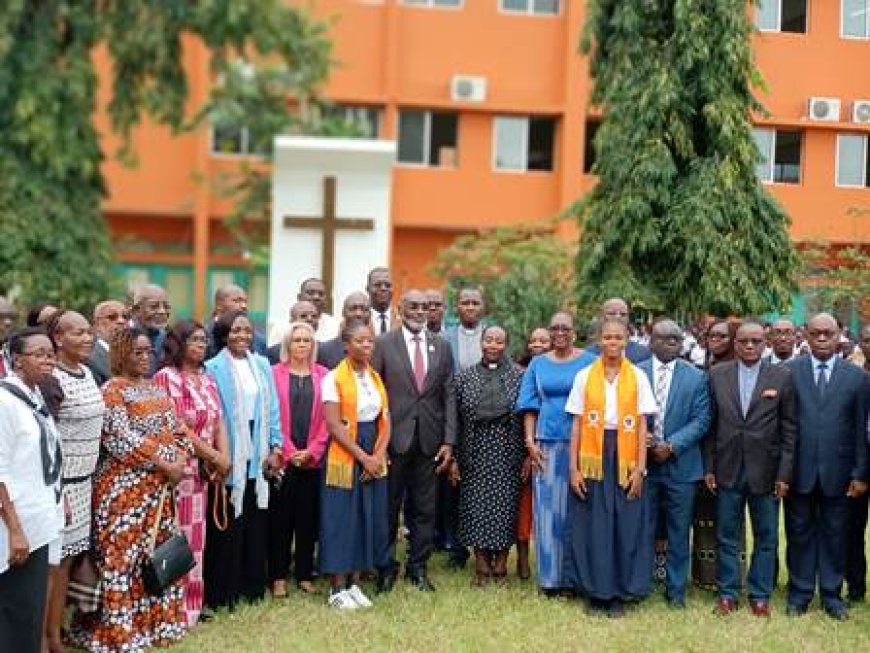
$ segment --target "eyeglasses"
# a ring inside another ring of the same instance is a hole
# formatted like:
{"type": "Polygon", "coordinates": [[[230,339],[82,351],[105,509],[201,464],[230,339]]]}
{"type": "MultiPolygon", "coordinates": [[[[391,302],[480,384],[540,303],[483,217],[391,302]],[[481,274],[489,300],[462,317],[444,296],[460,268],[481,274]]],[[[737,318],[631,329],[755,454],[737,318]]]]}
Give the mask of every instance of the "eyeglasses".
{"type": "Polygon", "coordinates": [[[21,353],[22,356],[27,356],[32,357],[37,360],[42,360],[55,359],[56,355],[53,350],[49,350],[39,349],[41,350],[23,351],[21,353]]]}
{"type": "Polygon", "coordinates": [[[764,339],[760,338],[739,338],[735,340],[739,345],[748,346],[746,345],[758,346],[764,344],[764,339]]]}
{"type": "Polygon", "coordinates": [[[405,307],[410,310],[424,310],[428,308],[428,304],[424,302],[406,302],[405,307]]]}
{"type": "Polygon", "coordinates": [[[774,329],[770,331],[773,338],[794,337],[795,335],[795,331],[791,329],[774,329]]]}

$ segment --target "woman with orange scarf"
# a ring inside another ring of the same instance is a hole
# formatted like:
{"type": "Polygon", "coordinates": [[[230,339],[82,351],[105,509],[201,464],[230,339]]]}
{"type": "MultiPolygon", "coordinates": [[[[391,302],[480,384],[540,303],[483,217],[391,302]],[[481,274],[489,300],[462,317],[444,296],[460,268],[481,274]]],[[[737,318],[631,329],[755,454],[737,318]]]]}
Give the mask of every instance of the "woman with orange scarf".
{"type": "Polygon", "coordinates": [[[329,607],[345,610],[371,607],[372,603],[359,587],[359,578],[363,571],[386,567],[390,560],[390,540],[388,514],[387,449],[391,437],[387,396],[380,376],[369,366],[374,340],[371,326],[356,320],[345,325],[341,336],[348,356],[324,377],[322,385],[323,410],[330,439],[326,457],[321,508],[319,567],[321,573],[330,576],[329,607]]]}
{"type": "Polygon", "coordinates": [[[623,601],[643,599],[652,589],[653,552],[648,503],[643,491],[646,474],[646,416],[657,412],[657,405],[646,375],[623,356],[628,336],[625,324],[614,320],[605,320],[601,327],[600,344],[602,352],[600,358],[577,374],[565,410],[573,415],[570,450],[570,482],[573,493],[568,504],[570,539],[564,562],[565,579],[590,600],[590,610],[616,617],[623,615],[623,601]]]}

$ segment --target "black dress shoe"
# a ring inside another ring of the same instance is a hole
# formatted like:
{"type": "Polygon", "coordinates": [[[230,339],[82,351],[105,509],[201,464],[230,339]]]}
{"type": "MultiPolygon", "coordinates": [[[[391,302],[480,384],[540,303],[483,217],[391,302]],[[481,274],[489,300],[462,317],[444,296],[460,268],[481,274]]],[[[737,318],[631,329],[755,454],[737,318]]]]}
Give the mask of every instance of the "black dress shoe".
{"type": "Polygon", "coordinates": [[[396,574],[393,572],[388,572],[384,573],[380,573],[378,576],[375,590],[377,594],[387,593],[393,590],[396,582],[396,574]]]}
{"type": "Polygon", "coordinates": [[[807,612],[807,606],[802,606],[789,603],[786,608],[786,615],[790,617],[799,617],[805,615],[807,612]]]}
{"type": "Polygon", "coordinates": [[[824,609],[828,616],[837,621],[846,621],[849,617],[848,610],[842,602],[826,605],[824,609]]]}
{"type": "Polygon", "coordinates": [[[415,586],[419,590],[425,592],[436,592],[435,586],[431,582],[426,574],[422,572],[422,574],[411,575],[407,576],[407,580],[415,586]]]}

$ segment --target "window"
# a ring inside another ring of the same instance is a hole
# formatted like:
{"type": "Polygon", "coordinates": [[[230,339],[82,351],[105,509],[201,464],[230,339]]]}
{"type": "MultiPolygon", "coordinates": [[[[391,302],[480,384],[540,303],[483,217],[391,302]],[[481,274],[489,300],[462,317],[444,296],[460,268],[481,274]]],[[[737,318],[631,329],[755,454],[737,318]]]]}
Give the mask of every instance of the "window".
{"type": "Polygon", "coordinates": [[[585,129],[584,149],[583,172],[586,174],[593,174],[593,170],[597,160],[595,140],[599,128],[601,123],[596,119],[587,119],[585,129]]]}
{"type": "Polygon", "coordinates": [[[841,36],[851,38],[860,38],[865,39],[870,37],[870,0],[841,0],[841,36]]]}
{"type": "Polygon", "coordinates": [[[868,167],[868,136],[858,134],[839,134],[837,138],[836,171],[836,185],[843,187],[870,187],[870,167],[868,167]]]}
{"type": "Polygon", "coordinates": [[[332,119],[343,123],[352,136],[364,138],[377,138],[379,134],[381,110],[375,107],[366,106],[332,105],[325,108],[323,112],[325,118],[332,119]]]}
{"type": "Polygon", "coordinates": [[[399,133],[398,156],[399,162],[440,167],[455,167],[457,162],[458,120],[458,114],[454,112],[440,112],[409,110],[402,110],[399,116],[399,133]]]}
{"type": "Polygon", "coordinates": [[[430,7],[460,7],[462,0],[402,0],[402,4],[415,6],[430,7]]]}
{"type": "Polygon", "coordinates": [[[756,171],[759,178],[762,182],[796,184],[800,183],[802,136],[801,131],[790,131],[766,129],[753,129],[753,135],[760,154],[760,159],[756,165],[756,171]]]}
{"type": "Polygon", "coordinates": [[[800,33],[807,33],[807,0],[760,0],[756,10],[756,25],[759,30],[766,31],[800,33]]]}
{"type": "Polygon", "coordinates": [[[535,117],[496,117],[494,124],[494,165],[497,170],[530,171],[553,171],[554,158],[553,154],[555,135],[555,120],[551,118],[535,117]]]}
{"type": "Polygon", "coordinates": [[[271,147],[271,138],[265,138],[256,143],[250,131],[246,126],[230,123],[212,125],[211,144],[211,153],[221,155],[256,156],[267,155],[271,147]]]}
{"type": "Polygon", "coordinates": [[[500,6],[501,10],[508,12],[543,15],[557,15],[559,12],[559,0],[500,0],[500,6]]]}

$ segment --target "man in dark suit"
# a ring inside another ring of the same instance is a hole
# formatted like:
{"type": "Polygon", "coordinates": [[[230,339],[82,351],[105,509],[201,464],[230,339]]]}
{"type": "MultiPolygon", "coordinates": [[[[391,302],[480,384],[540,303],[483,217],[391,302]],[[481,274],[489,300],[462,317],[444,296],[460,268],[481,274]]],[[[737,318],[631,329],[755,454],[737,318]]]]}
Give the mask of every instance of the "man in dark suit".
{"type": "MultiPolygon", "coordinates": [[[[319,314],[315,305],[308,301],[298,301],[291,306],[289,313],[289,324],[300,322],[310,325],[315,332],[318,330],[318,320],[319,314]]],[[[280,341],[267,348],[266,352],[266,356],[272,366],[276,364],[280,361],[281,341],[280,341]]],[[[285,334],[283,331],[281,336],[282,341],[285,334]]]]}
{"type": "Polygon", "coordinates": [[[710,425],[710,402],[706,374],[679,358],[683,341],[683,332],[673,320],[660,320],[653,325],[651,339],[652,357],[639,366],[647,375],[655,392],[659,412],[650,425],[647,490],[650,503],[650,517],[655,521],[650,532],[655,532],[659,514],[664,514],[668,547],[666,569],[666,599],[672,607],[685,608],[685,588],[690,564],[690,535],[697,484],[703,477],[703,460],[700,444],[710,425]]]}
{"type": "Polygon", "coordinates": [[[842,620],[848,617],[847,608],[841,597],[849,504],[849,498],[859,499],[867,492],[868,456],[864,377],[860,369],[835,355],[840,335],[836,320],[828,314],[818,314],[807,323],[807,339],[811,353],[785,364],[792,371],[796,394],[798,437],[793,489],[785,505],[787,545],[787,563],[789,571],[788,612],[793,615],[803,614],[814,595],[817,581],[824,609],[833,619],[842,620]]]}
{"type": "Polygon", "coordinates": [[[318,344],[317,359],[318,363],[329,369],[334,369],[344,358],[346,354],[341,335],[341,328],[350,321],[361,321],[369,325],[371,316],[370,309],[370,301],[368,295],[363,292],[353,292],[344,299],[342,310],[342,321],[338,336],[335,338],[318,344]]]}
{"type": "MultiPolygon", "coordinates": [[[[413,522],[410,526],[410,546],[406,568],[406,577],[423,591],[435,591],[428,577],[426,565],[433,548],[437,509],[438,475],[446,470],[451,460],[455,428],[446,422],[451,418],[445,404],[452,389],[453,366],[450,348],[444,340],[425,331],[428,300],[423,292],[412,288],[403,295],[401,303],[402,327],[378,337],[372,364],[383,380],[389,400],[391,424],[389,488],[390,500],[390,524],[394,548],[400,508],[404,496],[411,502],[413,522]]],[[[378,591],[389,591],[393,586],[399,570],[394,551],[392,568],[379,570],[378,591]]]]}
{"type": "MultiPolygon", "coordinates": [[[[630,320],[630,312],[629,307],[626,301],[620,298],[611,298],[604,302],[601,307],[599,319],[601,323],[606,320],[618,320],[628,327],[630,320]]],[[[625,355],[630,361],[636,365],[650,358],[651,354],[650,349],[642,344],[630,340],[626,346],[625,355]]],[[[596,355],[600,355],[601,351],[599,344],[596,342],[585,347],[585,350],[596,355]]]]}
{"type": "Polygon", "coordinates": [[[727,615],[736,610],[740,583],[738,559],[738,538],[748,502],[753,534],[753,550],[747,581],[747,588],[752,614],[763,617],[770,617],[770,597],[773,590],[778,536],[778,500],[787,494],[792,477],[796,432],[794,391],[790,371],[783,366],[774,366],[761,360],[765,345],[764,329],[760,324],[748,321],[739,326],[735,339],[736,359],[713,367],[709,372],[713,409],[713,420],[705,445],[706,484],[717,497],[717,614],[727,615]]]}
{"type": "Polygon", "coordinates": [[[110,365],[109,347],[112,332],[116,329],[126,325],[129,318],[126,307],[122,302],[115,300],[108,300],[99,303],[94,307],[93,316],[94,346],[91,355],[86,363],[91,370],[97,384],[101,386],[112,377],[110,365]]]}

